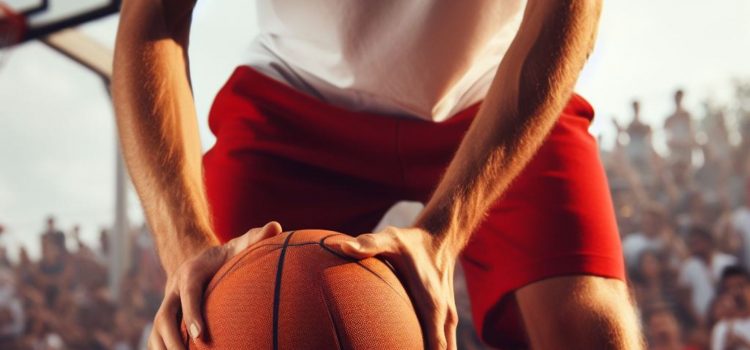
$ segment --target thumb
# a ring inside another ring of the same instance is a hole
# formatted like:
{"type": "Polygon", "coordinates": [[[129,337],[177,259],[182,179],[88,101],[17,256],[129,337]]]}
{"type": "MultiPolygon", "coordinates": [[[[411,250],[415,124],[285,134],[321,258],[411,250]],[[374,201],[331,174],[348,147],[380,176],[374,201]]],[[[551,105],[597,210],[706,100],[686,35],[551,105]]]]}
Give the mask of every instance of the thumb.
{"type": "Polygon", "coordinates": [[[339,249],[341,253],[355,259],[363,259],[375,256],[392,250],[391,248],[392,242],[385,235],[377,233],[371,233],[369,234],[363,234],[339,243],[339,249]]]}
{"type": "Polygon", "coordinates": [[[281,233],[283,230],[281,226],[278,222],[274,221],[271,221],[266,224],[261,228],[261,232],[259,236],[263,238],[261,238],[256,241],[259,241],[263,239],[275,236],[281,233]]]}
{"type": "Polygon", "coordinates": [[[282,229],[281,225],[275,221],[271,221],[264,225],[263,227],[251,229],[243,235],[233,239],[225,244],[226,248],[230,251],[229,257],[233,256],[242,251],[246,248],[263,240],[272,237],[281,233],[282,229]]]}

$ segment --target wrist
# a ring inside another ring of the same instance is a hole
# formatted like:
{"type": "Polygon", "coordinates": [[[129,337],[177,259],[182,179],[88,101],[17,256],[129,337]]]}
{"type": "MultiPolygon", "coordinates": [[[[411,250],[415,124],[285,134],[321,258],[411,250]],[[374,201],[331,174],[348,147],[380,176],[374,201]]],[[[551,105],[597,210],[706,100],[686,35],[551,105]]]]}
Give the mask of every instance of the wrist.
{"type": "Polygon", "coordinates": [[[453,235],[456,230],[458,220],[453,209],[448,205],[432,205],[428,203],[415,221],[414,226],[425,231],[434,238],[435,243],[440,245],[443,244],[447,237],[453,235]]]}
{"type": "MultiPolygon", "coordinates": [[[[171,239],[163,239],[159,241],[158,250],[164,268],[168,276],[172,276],[180,266],[190,259],[203,253],[209,249],[220,245],[215,239],[210,239],[207,233],[191,231],[180,231],[178,232],[172,232],[164,236],[171,237],[171,239]]],[[[155,234],[158,240],[159,234],[155,234]]]]}
{"type": "Polygon", "coordinates": [[[455,238],[456,236],[445,231],[435,234],[424,227],[426,226],[415,225],[414,227],[424,236],[423,240],[425,248],[434,264],[439,270],[444,271],[452,269],[456,262],[460,253],[462,247],[458,245],[455,238]]]}
{"type": "Polygon", "coordinates": [[[414,226],[426,232],[430,237],[431,245],[437,259],[451,263],[455,262],[463,248],[470,232],[460,229],[456,219],[445,209],[425,211],[416,220],[414,226]]]}

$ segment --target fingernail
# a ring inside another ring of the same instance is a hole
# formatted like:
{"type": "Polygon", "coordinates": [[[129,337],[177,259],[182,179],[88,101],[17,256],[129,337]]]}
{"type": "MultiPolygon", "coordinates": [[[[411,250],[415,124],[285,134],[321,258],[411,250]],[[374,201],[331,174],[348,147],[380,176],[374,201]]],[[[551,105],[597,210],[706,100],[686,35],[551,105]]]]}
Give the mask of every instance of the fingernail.
{"type": "Polygon", "coordinates": [[[190,333],[192,338],[195,339],[199,336],[200,332],[200,327],[199,329],[198,325],[194,322],[190,324],[189,331],[190,333]]]}

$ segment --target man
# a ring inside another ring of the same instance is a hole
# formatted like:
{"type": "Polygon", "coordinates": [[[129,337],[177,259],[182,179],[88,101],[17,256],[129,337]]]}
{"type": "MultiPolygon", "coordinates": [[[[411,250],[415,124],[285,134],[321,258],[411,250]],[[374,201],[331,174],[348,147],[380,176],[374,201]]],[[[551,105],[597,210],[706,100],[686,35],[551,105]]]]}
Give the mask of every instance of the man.
{"type": "Polygon", "coordinates": [[[746,349],[750,347],[750,275],[746,269],[740,266],[729,266],[722,272],[719,284],[718,292],[728,300],[731,301],[733,315],[724,319],[720,319],[714,326],[711,332],[711,350],[738,349],[746,349]]]}
{"type": "Polygon", "coordinates": [[[25,322],[25,314],[21,298],[19,297],[17,287],[18,282],[15,277],[11,268],[7,266],[0,266],[0,346],[5,349],[12,349],[19,348],[20,339],[23,335],[25,322]]]}
{"type": "Polygon", "coordinates": [[[695,348],[684,345],[683,335],[681,327],[677,318],[671,310],[665,305],[659,304],[646,311],[644,318],[644,324],[647,330],[649,349],[656,350],[691,350],[695,348]]]}
{"type": "Polygon", "coordinates": [[[675,161],[685,162],[692,165],[692,152],[697,143],[695,139],[695,130],[690,113],[683,106],[684,91],[680,89],[675,92],[674,97],[675,109],[673,113],[665,119],[664,128],[666,132],[667,141],[670,151],[670,157],[675,161]]]}
{"type": "Polygon", "coordinates": [[[715,247],[714,238],[708,230],[699,226],[692,226],[687,233],[687,241],[691,256],[682,263],[679,271],[678,282],[681,287],[687,290],[690,302],[688,306],[695,318],[700,324],[704,324],[708,315],[710,304],[714,297],[717,284],[724,269],[737,263],[737,259],[733,256],[718,251],[715,247]]]}
{"type": "Polygon", "coordinates": [[[53,237],[49,238],[56,241],[60,240],[64,240],[65,235],[62,231],[58,229],[56,225],[56,221],[53,215],[47,216],[45,229],[42,233],[42,237],[53,237]]]}
{"type": "Polygon", "coordinates": [[[643,206],[641,213],[640,230],[638,231],[626,234],[622,240],[624,258],[628,268],[635,269],[639,262],[641,254],[645,251],[655,251],[660,252],[667,251],[671,253],[673,248],[667,238],[672,235],[664,232],[671,229],[666,225],[666,214],[664,209],[657,204],[649,204],[643,206]]]}
{"type": "Polygon", "coordinates": [[[654,178],[652,171],[652,158],[654,155],[652,140],[652,131],[649,125],[642,121],[640,110],[640,103],[637,99],[632,102],[633,115],[633,119],[626,129],[629,138],[629,142],[626,149],[634,168],[638,170],[641,174],[642,182],[649,187],[653,186],[654,178]]]}
{"type": "Polygon", "coordinates": [[[194,339],[204,334],[199,302],[203,285],[224,261],[247,246],[282,231],[278,221],[288,229],[325,228],[360,236],[334,249],[357,258],[380,255],[388,259],[400,273],[413,296],[429,349],[456,348],[456,316],[452,285],[454,266],[462,252],[477,327],[484,340],[496,346],[545,348],[639,348],[640,342],[633,310],[624,281],[624,266],[610,200],[595,141],[586,131],[594,112],[584,99],[570,92],[594,44],[600,1],[521,0],[429,1],[259,1],[261,33],[246,66],[239,67],[216,98],[209,121],[218,143],[201,159],[196,118],[189,82],[187,49],[192,2],[124,0],[116,47],[114,92],[120,135],[129,169],[147,214],[168,278],[166,295],[154,324],[149,346],[156,349],[181,347],[174,319],[179,308],[194,339]],[[412,226],[369,233],[389,206],[401,199],[426,202],[425,208],[412,226]]]}

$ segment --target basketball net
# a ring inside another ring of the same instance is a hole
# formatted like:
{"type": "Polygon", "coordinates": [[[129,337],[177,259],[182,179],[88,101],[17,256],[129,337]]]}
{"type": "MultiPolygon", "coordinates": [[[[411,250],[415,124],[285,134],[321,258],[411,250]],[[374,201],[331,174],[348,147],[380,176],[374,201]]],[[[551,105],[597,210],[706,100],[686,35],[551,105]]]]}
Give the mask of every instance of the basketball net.
{"type": "Polygon", "coordinates": [[[4,3],[0,1],[0,69],[4,64],[11,47],[22,40],[24,34],[26,22],[24,16],[13,10],[4,3]]]}

